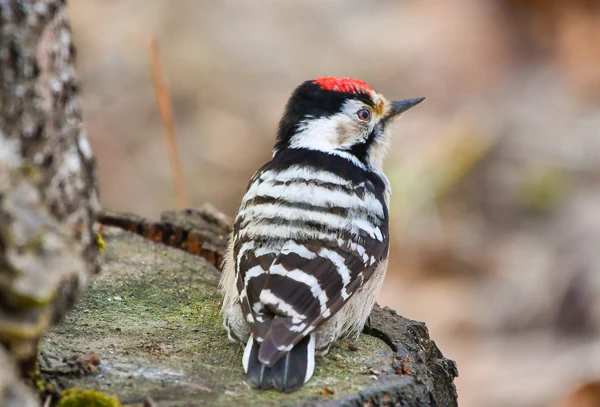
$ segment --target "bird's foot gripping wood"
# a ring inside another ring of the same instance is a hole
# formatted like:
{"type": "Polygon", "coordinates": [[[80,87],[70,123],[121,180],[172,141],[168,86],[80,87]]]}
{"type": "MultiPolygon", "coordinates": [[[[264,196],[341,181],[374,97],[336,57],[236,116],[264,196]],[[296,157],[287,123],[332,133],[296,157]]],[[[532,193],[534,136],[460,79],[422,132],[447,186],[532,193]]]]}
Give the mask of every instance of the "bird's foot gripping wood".
{"type": "Polygon", "coordinates": [[[313,375],[315,363],[315,342],[314,333],[303,339],[272,366],[263,365],[259,360],[260,343],[255,342],[250,336],[244,352],[243,363],[249,383],[255,388],[263,390],[274,389],[282,392],[289,393],[299,390],[313,375]]]}

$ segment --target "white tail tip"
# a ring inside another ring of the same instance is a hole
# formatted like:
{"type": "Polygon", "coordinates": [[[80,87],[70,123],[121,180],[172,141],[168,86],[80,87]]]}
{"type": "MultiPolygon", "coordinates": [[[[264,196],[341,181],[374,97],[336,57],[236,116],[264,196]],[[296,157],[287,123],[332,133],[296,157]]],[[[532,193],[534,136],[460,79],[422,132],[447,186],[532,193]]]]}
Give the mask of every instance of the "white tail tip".
{"type": "Polygon", "coordinates": [[[315,365],[315,334],[311,332],[309,342],[307,350],[307,363],[306,374],[304,382],[305,383],[311,378],[314,373],[315,365]]]}
{"type": "Polygon", "coordinates": [[[247,344],[244,350],[243,359],[242,361],[243,365],[244,372],[247,373],[248,371],[249,361],[251,353],[253,346],[253,336],[251,335],[248,340],[247,344]]]}

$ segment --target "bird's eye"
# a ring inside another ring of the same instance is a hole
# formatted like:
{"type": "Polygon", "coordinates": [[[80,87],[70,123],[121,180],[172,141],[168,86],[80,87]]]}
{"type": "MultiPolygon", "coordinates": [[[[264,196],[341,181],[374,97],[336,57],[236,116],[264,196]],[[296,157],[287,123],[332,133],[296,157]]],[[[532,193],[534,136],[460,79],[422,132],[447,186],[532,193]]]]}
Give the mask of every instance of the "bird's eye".
{"type": "Polygon", "coordinates": [[[370,119],[371,115],[371,114],[370,110],[369,110],[365,108],[358,110],[357,115],[358,119],[362,121],[367,121],[370,119]]]}

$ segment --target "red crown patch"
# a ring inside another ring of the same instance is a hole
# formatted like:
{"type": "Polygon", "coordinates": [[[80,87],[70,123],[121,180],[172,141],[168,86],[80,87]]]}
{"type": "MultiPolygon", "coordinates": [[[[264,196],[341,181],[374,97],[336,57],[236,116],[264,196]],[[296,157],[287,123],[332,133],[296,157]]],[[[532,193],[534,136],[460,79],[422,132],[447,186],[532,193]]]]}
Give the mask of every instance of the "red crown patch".
{"type": "Polygon", "coordinates": [[[320,85],[323,90],[328,90],[349,93],[355,94],[356,93],[369,93],[373,91],[373,90],[369,85],[364,82],[360,80],[348,78],[332,77],[326,77],[322,78],[314,79],[313,83],[320,85]]]}

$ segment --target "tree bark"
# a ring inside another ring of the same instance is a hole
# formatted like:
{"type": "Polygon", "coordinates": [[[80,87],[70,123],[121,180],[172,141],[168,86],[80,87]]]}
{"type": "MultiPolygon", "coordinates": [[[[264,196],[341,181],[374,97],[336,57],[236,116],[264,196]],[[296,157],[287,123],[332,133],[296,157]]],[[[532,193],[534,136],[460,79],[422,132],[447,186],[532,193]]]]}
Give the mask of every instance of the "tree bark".
{"type": "MultiPolygon", "coordinates": [[[[90,277],[98,271],[96,234],[94,230],[95,213],[98,207],[94,158],[82,127],[80,110],[75,96],[77,92],[74,64],[75,54],[65,8],[65,2],[60,0],[0,0],[0,345],[0,358],[5,359],[23,374],[31,374],[34,366],[37,343],[41,335],[70,308],[90,277]]],[[[3,373],[0,377],[0,405],[26,405],[18,400],[11,404],[7,401],[16,390],[3,364],[3,373]]],[[[20,391],[24,399],[29,399],[25,392],[20,391]]]]}

